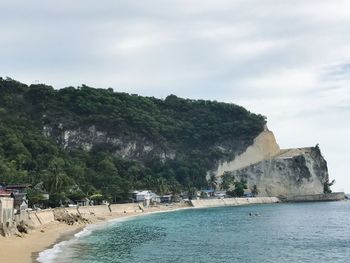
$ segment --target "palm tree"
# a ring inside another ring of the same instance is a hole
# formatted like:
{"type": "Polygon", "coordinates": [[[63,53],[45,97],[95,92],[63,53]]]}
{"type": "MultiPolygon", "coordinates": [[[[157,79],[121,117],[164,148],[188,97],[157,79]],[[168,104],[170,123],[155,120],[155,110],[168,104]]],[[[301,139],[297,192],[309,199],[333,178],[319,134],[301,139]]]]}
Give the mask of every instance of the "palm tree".
{"type": "Polygon", "coordinates": [[[210,176],[208,181],[208,185],[211,189],[216,190],[217,186],[218,186],[217,179],[214,173],[210,173],[210,176]]]}
{"type": "Polygon", "coordinates": [[[160,177],[156,179],[157,186],[157,190],[158,194],[163,195],[169,191],[169,187],[165,179],[161,177],[160,177]]]}

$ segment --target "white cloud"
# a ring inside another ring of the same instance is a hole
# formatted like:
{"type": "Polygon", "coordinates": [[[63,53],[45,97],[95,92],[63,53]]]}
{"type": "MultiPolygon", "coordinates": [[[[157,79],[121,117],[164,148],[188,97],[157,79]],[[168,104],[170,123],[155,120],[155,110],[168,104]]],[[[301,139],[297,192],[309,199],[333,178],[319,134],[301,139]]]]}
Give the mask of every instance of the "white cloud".
{"type": "Polygon", "coordinates": [[[349,118],[350,112],[350,70],[348,64],[350,60],[350,2],[346,0],[333,1],[321,0],[302,1],[256,0],[249,1],[213,0],[159,0],[141,1],[137,0],[97,2],[93,0],[67,1],[14,0],[0,2],[1,15],[0,20],[0,74],[29,83],[39,80],[60,88],[65,86],[85,84],[102,88],[112,87],[116,90],[163,97],[171,93],[186,97],[212,99],[241,104],[251,110],[266,115],[282,147],[290,147],[320,144],[329,164],[331,176],[337,179],[338,188],[344,188],[350,191],[350,179],[346,178],[346,168],[344,164],[350,162],[349,118]]]}

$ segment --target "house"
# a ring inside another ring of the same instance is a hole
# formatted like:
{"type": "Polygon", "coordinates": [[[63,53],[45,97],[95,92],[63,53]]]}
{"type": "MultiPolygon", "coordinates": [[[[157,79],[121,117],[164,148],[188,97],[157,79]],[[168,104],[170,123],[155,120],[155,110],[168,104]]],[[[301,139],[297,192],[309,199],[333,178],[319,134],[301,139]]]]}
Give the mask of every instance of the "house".
{"type": "Polygon", "coordinates": [[[151,195],[151,202],[154,203],[160,203],[161,201],[161,197],[158,195],[152,192],[151,195]]]}
{"type": "Polygon", "coordinates": [[[86,206],[90,205],[91,202],[90,199],[89,199],[85,197],[86,198],[80,199],[82,200],[77,200],[76,202],[77,206],[86,206]]]}
{"type": "Polygon", "coordinates": [[[23,204],[23,202],[28,203],[27,201],[26,194],[24,193],[20,193],[16,191],[5,189],[7,188],[2,187],[1,189],[0,187],[0,197],[12,198],[13,200],[13,205],[15,210],[19,211],[21,206],[24,207],[23,204]]]}
{"type": "Polygon", "coordinates": [[[224,198],[226,195],[226,191],[215,191],[214,194],[215,197],[220,198],[224,198]]]}
{"type": "Polygon", "coordinates": [[[155,193],[152,192],[148,190],[143,190],[141,191],[134,191],[132,195],[132,200],[135,202],[143,202],[144,206],[148,206],[152,203],[160,203],[161,201],[161,197],[155,193]]]}
{"type": "Polygon", "coordinates": [[[14,207],[17,211],[21,210],[21,206],[23,209],[24,207],[28,208],[28,202],[26,194],[27,193],[13,192],[12,191],[11,196],[14,200],[14,207]],[[26,206],[24,205],[27,204],[26,206]]]}
{"type": "Polygon", "coordinates": [[[243,196],[246,197],[253,197],[253,195],[251,191],[247,189],[245,189],[244,192],[243,196]]]}
{"type": "Polygon", "coordinates": [[[28,207],[27,193],[26,195],[27,189],[32,187],[32,185],[28,184],[9,184],[5,186],[6,191],[11,193],[11,196],[9,197],[13,198],[14,202],[14,208],[16,211],[20,211],[22,207],[23,209],[28,207]]]}
{"type": "Polygon", "coordinates": [[[149,206],[151,201],[152,193],[152,192],[148,190],[145,190],[141,191],[134,191],[133,194],[133,200],[136,202],[142,202],[144,206],[149,206]]]}
{"type": "Polygon", "coordinates": [[[10,198],[11,197],[11,193],[13,192],[7,190],[3,188],[0,188],[0,197],[5,197],[10,198]]]}
{"type": "Polygon", "coordinates": [[[143,201],[148,199],[149,201],[151,198],[152,192],[148,190],[144,190],[140,191],[134,191],[133,194],[133,199],[137,202],[143,202],[143,201]]]}
{"type": "Polygon", "coordinates": [[[202,198],[209,198],[214,196],[214,191],[215,193],[214,189],[208,189],[206,190],[201,190],[200,193],[202,198]]]}
{"type": "Polygon", "coordinates": [[[6,185],[6,189],[13,192],[24,193],[26,193],[27,189],[32,188],[32,185],[30,184],[8,184],[10,185],[6,185]]]}
{"type": "Polygon", "coordinates": [[[170,194],[166,194],[168,195],[163,195],[160,199],[161,203],[171,203],[172,201],[172,195],[170,194]]]}

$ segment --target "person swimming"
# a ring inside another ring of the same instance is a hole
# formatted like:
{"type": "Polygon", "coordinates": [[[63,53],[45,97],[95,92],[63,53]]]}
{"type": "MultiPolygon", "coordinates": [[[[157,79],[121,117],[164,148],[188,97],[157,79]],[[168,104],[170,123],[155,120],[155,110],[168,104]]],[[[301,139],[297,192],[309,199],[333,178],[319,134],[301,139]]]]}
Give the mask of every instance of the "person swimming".
{"type": "Polygon", "coordinates": [[[257,212],[254,213],[254,214],[251,212],[250,211],[248,215],[251,217],[253,216],[257,217],[261,215],[257,212]]]}

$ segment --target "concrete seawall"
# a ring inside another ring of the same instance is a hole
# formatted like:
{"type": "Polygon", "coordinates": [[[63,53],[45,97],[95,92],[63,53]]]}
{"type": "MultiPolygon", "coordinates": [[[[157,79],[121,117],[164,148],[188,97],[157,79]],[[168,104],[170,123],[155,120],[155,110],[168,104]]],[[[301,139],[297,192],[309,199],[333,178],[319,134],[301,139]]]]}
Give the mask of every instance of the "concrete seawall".
{"type": "Polygon", "coordinates": [[[213,199],[209,199],[191,200],[191,205],[196,208],[214,207],[231,206],[235,206],[253,204],[260,204],[277,203],[281,201],[276,197],[255,197],[253,198],[233,198],[213,199]]]}
{"type": "MultiPolygon", "coordinates": [[[[71,214],[80,214],[84,219],[92,220],[106,217],[107,216],[118,213],[132,213],[143,212],[143,207],[136,203],[129,203],[127,204],[113,204],[109,206],[105,205],[92,206],[70,207],[64,208],[49,209],[37,211],[22,211],[21,214],[14,215],[14,220],[18,225],[21,221],[33,228],[36,228],[55,221],[54,212],[57,209],[63,210],[63,212],[71,214]]],[[[212,199],[191,200],[192,207],[199,208],[211,207],[234,206],[254,204],[265,204],[282,202],[278,197],[255,197],[253,198],[234,198],[212,199]]],[[[282,201],[292,202],[313,201],[336,201],[345,199],[345,193],[332,193],[330,194],[309,195],[291,196],[282,201]]]]}
{"type": "MultiPolygon", "coordinates": [[[[66,213],[71,214],[80,214],[83,218],[91,220],[101,218],[117,213],[128,213],[143,212],[137,203],[129,203],[127,204],[114,204],[109,206],[105,205],[91,206],[69,207],[65,208],[56,208],[66,213]]],[[[17,224],[23,222],[32,228],[36,228],[49,223],[55,221],[54,213],[55,209],[44,209],[46,210],[34,211],[29,211],[31,212],[24,211],[19,214],[15,215],[14,219],[17,224]]]]}
{"type": "Polygon", "coordinates": [[[323,194],[305,195],[299,195],[286,197],[285,201],[284,199],[283,201],[290,202],[305,202],[324,201],[335,201],[344,200],[345,198],[345,193],[343,192],[338,192],[334,193],[323,194]]]}

